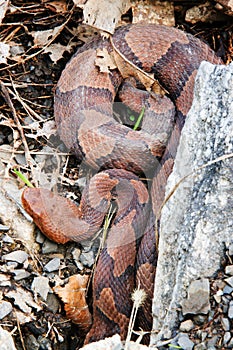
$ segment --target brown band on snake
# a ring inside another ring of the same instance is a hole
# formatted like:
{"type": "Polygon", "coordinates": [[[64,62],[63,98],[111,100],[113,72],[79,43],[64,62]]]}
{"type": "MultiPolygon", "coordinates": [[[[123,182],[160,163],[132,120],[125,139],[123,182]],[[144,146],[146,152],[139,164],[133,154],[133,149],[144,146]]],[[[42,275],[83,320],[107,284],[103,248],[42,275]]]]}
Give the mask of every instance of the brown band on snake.
{"type": "MultiPolygon", "coordinates": [[[[107,73],[101,73],[95,65],[96,49],[106,48],[110,54],[113,49],[108,41],[98,38],[83,46],[73,57],[63,72],[58,84],[55,100],[55,117],[59,133],[66,146],[79,156],[84,156],[84,161],[96,169],[101,170],[106,167],[121,168],[135,172],[147,174],[153,168],[154,174],[151,190],[151,197],[153,212],[149,213],[150,202],[146,188],[134,174],[124,170],[108,170],[95,175],[84,192],[78,210],[78,218],[76,223],[71,218],[75,210],[70,203],[66,201],[64,214],[57,213],[58,221],[46,217],[46,212],[52,215],[55,207],[48,208],[44,197],[42,210],[32,189],[24,191],[23,203],[39,227],[51,238],[53,230],[57,238],[62,231],[64,235],[63,241],[80,239],[78,231],[81,231],[81,239],[85,238],[101,225],[111,200],[117,201],[118,211],[97,265],[93,283],[93,325],[86,339],[86,343],[117,333],[125,338],[132,305],[131,294],[135,284],[135,275],[141,286],[146,289],[149,297],[139,320],[140,324],[146,330],[150,329],[151,319],[150,311],[157,254],[154,233],[155,216],[159,214],[164,197],[166,182],[172,169],[181,131],[187,112],[191,106],[195,75],[202,60],[207,60],[213,63],[222,63],[207,46],[199,40],[177,29],[154,25],[138,24],[119,28],[113,36],[112,41],[116,49],[128,60],[148,73],[154,73],[175,103],[177,113],[172,133],[173,117],[169,111],[167,120],[165,112],[159,113],[164,106],[168,106],[168,111],[174,110],[165,98],[154,97],[160,105],[151,109],[154,103],[153,96],[145,92],[140,93],[139,101],[144,101],[147,108],[141,130],[137,132],[117,123],[112,117],[112,103],[123,78],[117,69],[107,73]],[[68,230],[64,226],[60,216],[69,218],[68,230]],[[165,129],[157,136],[157,129],[165,125],[165,129]],[[147,115],[152,116],[156,121],[147,120],[147,115]],[[165,151],[165,146],[170,132],[171,135],[165,151]],[[156,135],[150,135],[149,131],[156,132],[156,135]],[[40,213],[45,221],[40,222],[40,213]],[[145,234],[140,245],[140,237],[145,234]]],[[[127,65],[118,69],[127,77],[127,65]]],[[[130,69],[128,75],[137,79],[130,69]]],[[[49,203],[54,203],[50,195],[49,203]]]]}

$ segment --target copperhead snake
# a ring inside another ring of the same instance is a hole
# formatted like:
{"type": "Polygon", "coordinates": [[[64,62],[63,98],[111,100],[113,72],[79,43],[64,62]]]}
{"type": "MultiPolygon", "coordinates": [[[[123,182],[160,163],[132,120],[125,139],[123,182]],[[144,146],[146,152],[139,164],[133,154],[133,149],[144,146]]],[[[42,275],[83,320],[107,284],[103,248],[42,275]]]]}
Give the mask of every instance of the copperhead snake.
{"type": "Polygon", "coordinates": [[[131,294],[135,286],[135,280],[140,283],[140,287],[146,290],[149,296],[146,303],[139,316],[139,326],[146,331],[151,330],[151,303],[157,255],[155,244],[154,223],[164,198],[166,181],[172,169],[182,127],[193,98],[193,90],[196,73],[201,61],[205,60],[217,64],[222,62],[207,45],[191,35],[174,28],[150,24],[126,25],[117,29],[111,40],[96,38],[79,49],[66,66],[57,85],[54,108],[58,133],[65,144],[77,157],[95,169],[97,173],[90,181],[83,193],[79,207],[67,200],[58,197],[42,189],[25,189],[22,198],[23,205],[38,226],[49,238],[61,243],[71,240],[80,241],[94,235],[103,222],[111,201],[116,203],[118,210],[96,267],[93,284],[93,324],[86,338],[86,344],[117,333],[125,340],[132,305],[131,294]],[[124,103],[134,107],[133,97],[136,98],[139,106],[146,106],[145,116],[140,131],[135,131],[117,122],[113,117],[113,102],[124,78],[129,77],[140,78],[135,66],[153,76],[166,91],[169,97],[160,97],[142,90],[135,90],[130,81],[121,87],[119,94],[124,103]],[[97,50],[104,50],[118,57],[121,67],[113,69],[108,72],[101,72],[95,63],[97,50]],[[153,177],[152,186],[148,180],[147,186],[137,177],[143,174],[146,178],[153,177]]]}

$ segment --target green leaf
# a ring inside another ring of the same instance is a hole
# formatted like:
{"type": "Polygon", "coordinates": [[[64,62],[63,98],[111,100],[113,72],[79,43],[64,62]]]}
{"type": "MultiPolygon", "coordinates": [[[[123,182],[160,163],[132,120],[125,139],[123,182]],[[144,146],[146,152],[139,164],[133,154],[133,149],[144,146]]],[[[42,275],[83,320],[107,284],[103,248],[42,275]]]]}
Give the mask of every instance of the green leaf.
{"type": "Polygon", "coordinates": [[[19,171],[15,169],[13,169],[14,173],[29,187],[33,188],[34,187],[28,179],[19,171]]]}
{"type": "Polygon", "coordinates": [[[142,107],[142,109],[138,118],[134,126],[133,130],[137,130],[137,128],[138,128],[141,121],[144,115],[145,109],[145,107],[142,107]]]}

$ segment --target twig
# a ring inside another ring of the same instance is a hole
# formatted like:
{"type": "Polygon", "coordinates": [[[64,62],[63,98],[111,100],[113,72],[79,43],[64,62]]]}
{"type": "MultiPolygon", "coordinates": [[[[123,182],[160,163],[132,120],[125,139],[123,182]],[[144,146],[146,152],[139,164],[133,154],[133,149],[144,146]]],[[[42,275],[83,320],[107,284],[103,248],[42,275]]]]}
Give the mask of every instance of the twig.
{"type": "MultiPolygon", "coordinates": [[[[33,176],[34,172],[33,165],[35,165],[35,162],[31,156],[30,153],[26,139],[24,134],[23,129],[18,118],[16,111],[10,98],[10,96],[8,90],[0,80],[0,85],[3,96],[6,102],[11,110],[15,122],[18,130],[20,134],[23,145],[24,145],[25,157],[30,167],[33,176]]],[[[13,157],[12,155],[11,160],[13,157]]]]}

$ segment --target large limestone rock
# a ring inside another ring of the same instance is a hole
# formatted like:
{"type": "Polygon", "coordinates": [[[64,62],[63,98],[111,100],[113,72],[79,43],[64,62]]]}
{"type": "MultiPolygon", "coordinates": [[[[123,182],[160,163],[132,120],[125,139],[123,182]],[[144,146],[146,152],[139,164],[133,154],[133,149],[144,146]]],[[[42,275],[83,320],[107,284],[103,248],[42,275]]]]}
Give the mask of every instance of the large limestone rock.
{"type": "Polygon", "coordinates": [[[233,241],[233,217],[232,213],[233,205],[233,66],[216,66],[203,61],[199,70],[196,80],[194,101],[183,130],[173,172],[168,180],[167,195],[173,190],[175,185],[189,173],[193,174],[185,178],[175,190],[173,194],[162,209],[159,248],[159,255],[157,273],[155,281],[155,292],[153,304],[154,323],[152,328],[157,332],[152,336],[151,345],[159,344],[159,339],[174,337],[178,322],[179,312],[182,312],[182,306],[187,310],[188,306],[188,287],[195,281],[200,279],[204,281],[218,270],[226,247],[233,241]]]}

